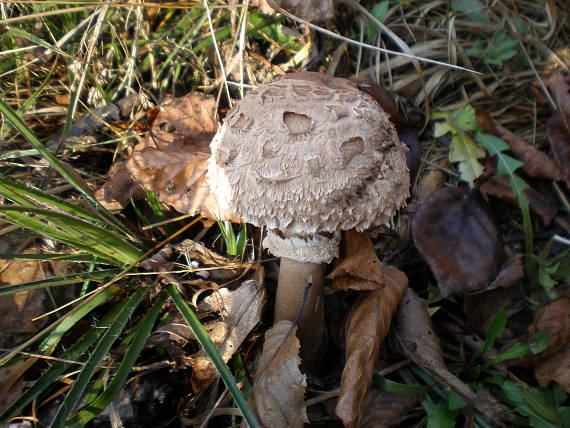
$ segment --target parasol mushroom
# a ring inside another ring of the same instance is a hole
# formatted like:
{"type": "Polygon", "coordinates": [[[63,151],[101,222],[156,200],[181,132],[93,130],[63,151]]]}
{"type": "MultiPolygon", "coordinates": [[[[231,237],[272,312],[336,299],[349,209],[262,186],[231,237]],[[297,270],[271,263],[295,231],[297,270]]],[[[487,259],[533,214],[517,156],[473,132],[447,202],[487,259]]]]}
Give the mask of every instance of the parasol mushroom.
{"type": "Polygon", "coordinates": [[[256,226],[265,226],[269,231],[262,244],[268,251],[281,258],[275,307],[275,322],[282,320],[297,321],[303,359],[312,359],[321,343],[323,331],[323,286],[324,264],[338,256],[340,231],[352,229],[363,230],[371,226],[389,223],[409,195],[409,175],[405,159],[405,147],[384,110],[368,95],[359,91],[350,81],[316,73],[300,72],[261,86],[247,94],[230,112],[211,143],[212,154],[208,168],[208,182],[222,209],[229,209],[256,226]],[[304,291],[310,285],[308,296],[304,291]]]}

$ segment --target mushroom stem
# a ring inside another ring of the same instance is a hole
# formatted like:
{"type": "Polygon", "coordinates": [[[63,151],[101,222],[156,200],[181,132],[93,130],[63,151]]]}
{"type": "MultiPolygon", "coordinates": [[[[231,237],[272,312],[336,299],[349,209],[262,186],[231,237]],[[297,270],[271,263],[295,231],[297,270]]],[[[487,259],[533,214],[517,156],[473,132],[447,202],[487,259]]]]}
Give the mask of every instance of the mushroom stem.
{"type": "Polygon", "coordinates": [[[322,341],[323,327],[323,298],[324,264],[320,263],[302,262],[282,257],[280,263],[277,292],[275,307],[275,322],[286,320],[293,322],[298,321],[298,334],[301,346],[301,354],[304,361],[309,361],[315,356],[322,341]],[[305,298],[305,288],[309,286],[308,294],[305,298]]]}

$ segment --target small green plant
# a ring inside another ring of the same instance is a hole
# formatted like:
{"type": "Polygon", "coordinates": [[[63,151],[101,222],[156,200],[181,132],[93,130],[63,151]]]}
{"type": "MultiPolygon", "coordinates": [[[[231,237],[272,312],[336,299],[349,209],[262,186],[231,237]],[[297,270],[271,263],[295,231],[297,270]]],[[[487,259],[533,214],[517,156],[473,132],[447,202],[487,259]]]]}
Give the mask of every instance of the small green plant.
{"type": "MultiPolygon", "coordinates": [[[[379,2],[372,8],[370,12],[378,21],[383,22],[385,18],[387,12],[390,6],[390,0],[384,0],[379,2]]],[[[373,22],[369,22],[365,32],[365,41],[370,44],[374,42],[380,28],[373,22]]]]}
{"type": "Polygon", "coordinates": [[[243,225],[237,235],[235,234],[233,229],[233,225],[231,221],[218,221],[218,225],[220,229],[223,238],[226,245],[226,250],[228,255],[234,257],[238,257],[243,256],[247,240],[247,229],[245,225],[243,225]]]}
{"type": "Polygon", "coordinates": [[[559,282],[570,282],[570,247],[556,255],[551,257],[552,241],[548,241],[550,242],[543,248],[539,254],[532,256],[537,270],[536,280],[543,288],[550,299],[554,299],[558,297],[555,287],[559,282]]]}
{"type": "Polygon", "coordinates": [[[476,44],[466,51],[467,55],[475,57],[480,57],[489,65],[495,66],[499,68],[502,68],[504,62],[516,56],[518,51],[517,49],[518,41],[510,36],[503,30],[498,30],[493,36],[486,47],[483,41],[476,42],[476,44]]]}
{"type": "Polygon", "coordinates": [[[487,10],[483,2],[479,0],[454,0],[451,5],[453,11],[464,14],[467,19],[474,22],[482,23],[486,23],[490,22],[488,15],[487,10]]]}
{"type": "Polygon", "coordinates": [[[457,164],[461,179],[467,182],[472,186],[474,181],[483,173],[483,167],[479,161],[480,158],[484,158],[487,153],[473,140],[473,133],[477,128],[475,111],[471,105],[467,105],[461,109],[448,112],[434,112],[433,117],[436,121],[434,127],[434,135],[436,138],[441,137],[449,133],[451,136],[451,142],[449,150],[449,160],[457,164]]]}

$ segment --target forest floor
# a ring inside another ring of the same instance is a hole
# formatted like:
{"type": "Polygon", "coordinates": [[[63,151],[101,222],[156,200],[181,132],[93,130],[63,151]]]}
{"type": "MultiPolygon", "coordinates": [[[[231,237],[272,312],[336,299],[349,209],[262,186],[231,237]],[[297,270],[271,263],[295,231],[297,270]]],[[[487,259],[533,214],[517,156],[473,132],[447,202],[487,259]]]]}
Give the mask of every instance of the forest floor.
{"type": "Polygon", "coordinates": [[[336,427],[493,427],[497,426],[570,427],[570,14],[566,1],[404,0],[306,1],[287,11],[253,1],[174,1],[0,0],[0,415],[0,422],[12,426],[237,426],[296,427],[305,424],[336,427]],[[373,100],[387,112],[405,146],[411,197],[390,224],[343,232],[339,256],[326,267],[323,344],[313,362],[301,361],[295,323],[272,323],[280,261],[261,247],[266,231],[240,221],[239,215],[221,210],[206,181],[211,141],[230,110],[253,89],[292,73],[308,71],[346,79],[343,84],[373,100]]]}

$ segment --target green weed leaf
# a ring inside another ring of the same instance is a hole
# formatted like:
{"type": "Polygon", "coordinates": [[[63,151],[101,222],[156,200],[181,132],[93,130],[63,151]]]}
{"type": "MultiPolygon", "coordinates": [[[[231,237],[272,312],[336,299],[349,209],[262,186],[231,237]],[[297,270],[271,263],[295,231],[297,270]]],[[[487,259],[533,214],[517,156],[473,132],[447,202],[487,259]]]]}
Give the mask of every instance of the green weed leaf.
{"type": "Polygon", "coordinates": [[[446,404],[440,403],[434,406],[433,410],[429,413],[427,423],[427,428],[452,428],[456,426],[456,422],[457,412],[449,410],[446,404]]]}
{"type": "Polygon", "coordinates": [[[508,36],[504,30],[499,30],[493,37],[488,48],[483,55],[483,59],[487,64],[502,67],[504,61],[510,59],[516,55],[517,51],[515,48],[518,44],[517,40],[508,36]]]}
{"type": "Polygon", "coordinates": [[[478,159],[485,157],[485,151],[473,141],[471,133],[477,129],[475,109],[470,105],[467,105],[461,109],[450,112],[435,112],[433,117],[439,121],[435,122],[434,133],[435,137],[440,137],[449,133],[451,134],[451,143],[449,153],[449,161],[458,163],[458,169],[460,173],[461,179],[467,182],[472,186],[474,182],[483,172],[483,167],[478,159]]]}
{"type": "Polygon", "coordinates": [[[467,18],[473,22],[486,23],[490,22],[485,5],[479,0],[454,0],[452,3],[452,8],[455,12],[464,13],[467,18]]]}
{"type": "Polygon", "coordinates": [[[79,374],[58,410],[53,422],[51,426],[55,428],[62,428],[69,414],[78,403],[90,380],[98,367],[125,326],[127,322],[144,297],[146,292],[145,288],[139,288],[136,292],[127,299],[127,302],[120,312],[112,325],[107,329],[84,367],[79,374]]]}
{"type": "MultiPolygon", "coordinates": [[[[388,11],[390,4],[390,0],[385,0],[378,3],[374,6],[370,12],[378,21],[383,22],[385,18],[386,12],[388,11]]],[[[375,37],[380,29],[375,23],[369,22],[368,26],[365,33],[367,42],[369,43],[373,43],[375,37]]]]}

